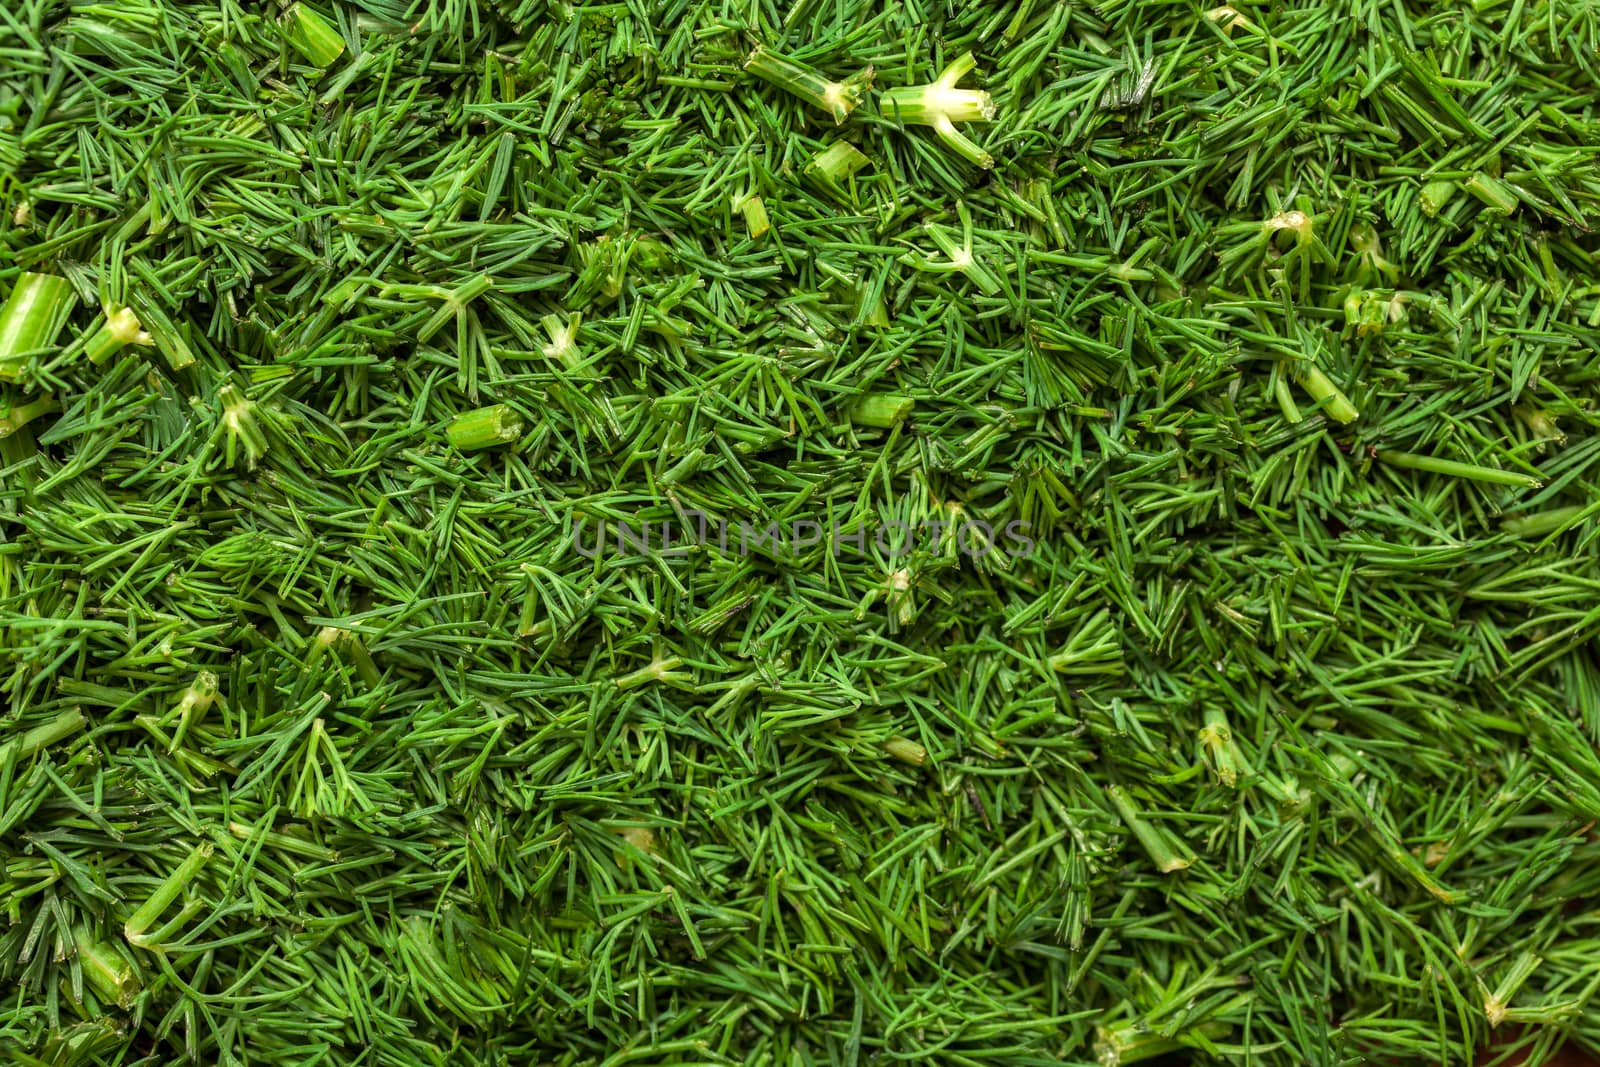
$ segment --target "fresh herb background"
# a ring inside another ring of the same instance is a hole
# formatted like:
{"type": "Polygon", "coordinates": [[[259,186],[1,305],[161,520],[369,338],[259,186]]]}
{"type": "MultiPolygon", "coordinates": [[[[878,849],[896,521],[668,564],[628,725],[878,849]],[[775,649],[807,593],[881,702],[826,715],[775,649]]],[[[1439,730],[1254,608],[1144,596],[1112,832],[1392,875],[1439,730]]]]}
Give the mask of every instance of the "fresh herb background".
{"type": "Polygon", "coordinates": [[[357,0],[295,5],[11,0],[0,29],[0,1043],[16,1064],[765,1064],[1470,1063],[1600,1048],[1600,564],[1597,560],[1600,344],[1600,6],[1581,0],[1266,4],[689,0],[357,0]],[[583,557],[569,539],[577,520],[688,520],[689,511],[750,523],[1026,522],[1038,545],[1025,559],[944,548],[890,561],[871,550],[583,557]]]}

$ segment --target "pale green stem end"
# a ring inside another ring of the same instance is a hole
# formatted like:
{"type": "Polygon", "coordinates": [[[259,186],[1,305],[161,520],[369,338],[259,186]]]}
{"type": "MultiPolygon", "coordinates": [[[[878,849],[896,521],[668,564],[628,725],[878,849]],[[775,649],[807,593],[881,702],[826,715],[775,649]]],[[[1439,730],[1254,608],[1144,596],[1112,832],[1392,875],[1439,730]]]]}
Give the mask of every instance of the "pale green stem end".
{"type": "Polygon", "coordinates": [[[133,965],[111,946],[96,941],[85,926],[74,930],[74,942],[80,966],[87,981],[97,994],[125,1009],[131,1007],[142,986],[140,979],[133,965]]]}
{"type": "Polygon", "coordinates": [[[884,747],[888,755],[897,760],[916,766],[921,766],[925,764],[927,759],[927,752],[924,746],[907,738],[896,736],[885,742],[884,747]]]}
{"type": "Polygon", "coordinates": [[[345,42],[330,21],[314,10],[297,2],[286,11],[281,24],[285,39],[311,64],[319,68],[327,68],[341,56],[345,49],[345,42]]]}
{"type": "Polygon", "coordinates": [[[4,767],[14,756],[19,762],[31,758],[46,747],[73,735],[86,724],[80,709],[72,708],[57,715],[55,719],[25,732],[18,738],[14,738],[0,745],[0,768],[4,767]]]}
{"type": "Polygon", "coordinates": [[[1439,214],[1458,190],[1458,182],[1447,180],[1427,182],[1422,188],[1419,195],[1419,204],[1425,215],[1433,217],[1439,214]]]}
{"type": "Polygon", "coordinates": [[[59,406],[53,397],[44,396],[22,405],[8,405],[3,414],[0,414],[0,440],[18,432],[39,416],[59,410],[59,406]]]}
{"type": "Polygon", "coordinates": [[[1172,873],[1186,869],[1194,862],[1195,856],[1181,840],[1144,819],[1133,803],[1132,799],[1121,786],[1108,787],[1107,793],[1129,831],[1144,849],[1161,873],[1172,873]]]}
{"type": "Polygon", "coordinates": [[[107,307],[104,321],[85,345],[85,355],[91,363],[98,365],[103,363],[114,354],[129,344],[147,346],[153,343],[152,335],[144,330],[138,317],[130,308],[123,306],[107,307]]]}
{"type": "Polygon", "coordinates": [[[1475,175],[1465,183],[1465,188],[1495,213],[1507,216],[1516,213],[1519,201],[1515,193],[1502,181],[1480,173],[1475,175]]]}
{"type": "Polygon", "coordinates": [[[913,397],[895,394],[886,394],[864,398],[856,404],[851,413],[852,421],[858,425],[881,429],[889,429],[898,424],[911,414],[916,404],[913,397]]]}
{"type": "Polygon", "coordinates": [[[834,120],[836,125],[843,123],[861,102],[871,87],[874,74],[873,68],[868,67],[840,82],[831,81],[814,68],[759,45],[745,60],[745,69],[758,77],[827,112],[834,120]]]}
{"type": "Polygon", "coordinates": [[[125,923],[124,935],[130,944],[143,948],[152,947],[144,935],[183,890],[187,888],[212,855],[215,848],[210,842],[202,842],[179,864],[125,923]]]}
{"type": "Polygon", "coordinates": [[[869,158],[848,142],[840,141],[834,143],[816,156],[804,169],[807,175],[827,185],[840,186],[852,179],[856,173],[868,164],[869,158]]]}
{"type": "Polygon", "coordinates": [[[1570,506],[1531,514],[1508,518],[1502,521],[1501,530],[1509,535],[1525,538],[1541,537],[1562,531],[1578,521],[1588,509],[1582,506],[1570,506]]]}
{"type": "Polygon", "coordinates": [[[28,356],[44,352],[51,348],[76,303],[76,294],[68,280],[58,276],[24,272],[18,278],[7,301],[0,308],[0,379],[15,380],[28,356]]]}
{"type": "Polygon", "coordinates": [[[1319,367],[1307,364],[1301,372],[1301,383],[1327,417],[1337,422],[1347,424],[1359,418],[1359,412],[1345,395],[1319,367]]]}
{"type": "Polygon", "coordinates": [[[750,196],[745,198],[739,205],[739,210],[744,216],[748,233],[752,239],[761,238],[770,228],[770,221],[763,199],[758,196],[750,196]]]}
{"type": "Polygon", "coordinates": [[[463,451],[480,450],[514,442],[522,435],[523,425],[520,417],[507,405],[501,404],[482,408],[461,414],[446,428],[447,438],[452,446],[463,451]]]}

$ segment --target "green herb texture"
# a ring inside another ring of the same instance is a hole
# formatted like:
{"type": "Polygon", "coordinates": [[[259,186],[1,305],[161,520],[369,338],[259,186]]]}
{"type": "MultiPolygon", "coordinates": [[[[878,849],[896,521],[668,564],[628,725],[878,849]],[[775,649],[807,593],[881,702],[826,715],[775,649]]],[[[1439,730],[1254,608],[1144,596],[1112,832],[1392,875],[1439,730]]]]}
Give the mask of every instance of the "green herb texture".
{"type": "Polygon", "coordinates": [[[27,1067],[1030,1064],[1469,1065],[1600,1048],[1600,7],[1586,0],[1211,3],[865,0],[9,0],[0,11],[0,1053],[27,1067]]]}

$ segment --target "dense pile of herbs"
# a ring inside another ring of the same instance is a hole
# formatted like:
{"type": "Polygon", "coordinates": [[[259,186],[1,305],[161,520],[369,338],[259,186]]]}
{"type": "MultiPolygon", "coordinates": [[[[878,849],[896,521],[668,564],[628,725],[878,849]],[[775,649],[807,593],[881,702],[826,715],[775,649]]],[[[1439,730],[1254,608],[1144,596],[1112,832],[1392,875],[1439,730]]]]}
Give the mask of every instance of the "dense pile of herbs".
{"type": "Polygon", "coordinates": [[[1436,1063],[1600,1045],[1600,652],[1600,410],[1600,8],[1581,0],[1337,3],[763,0],[321,0],[289,7],[224,0],[19,0],[0,11],[0,1043],[22,1064],[721,1064],[1436,1063]]]}

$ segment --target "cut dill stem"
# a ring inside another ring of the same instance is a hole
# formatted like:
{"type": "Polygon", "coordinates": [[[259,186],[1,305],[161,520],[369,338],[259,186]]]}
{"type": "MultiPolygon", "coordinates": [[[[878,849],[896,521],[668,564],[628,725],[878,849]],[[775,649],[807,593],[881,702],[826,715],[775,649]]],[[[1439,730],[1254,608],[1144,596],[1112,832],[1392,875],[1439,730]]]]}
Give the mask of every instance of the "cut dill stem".
{"type": "Polygon", "coordinates": [[[735,209],[744,217],[748,234],[751,239],[761,238],[770,228],[770,220],[763,198],[752,193],[738,199],[735,204],[735,209]]]}
{"type": "Polygon", "coordinates": [[[15,759],[19,763],[29,759],[48,746],[70,737],[85,726],[85,719],[80,709],[75,707],[59,712],[51,721],[32,728],[0,744],[0,769],[15,759]]]}
{"type": "Polygon", "coordinates": [[[202,842],[193,848],[125,922],[123,933],[129,944],[139,948],[147,948],[159,943],[159,937],[146,937],[147,933],[178,896],[185,891],[213,854],[215,846],[209,842],[202,842]]]}
{"type": "Polygon", "coordinates": [[[24,271],[18,275],[4,304],[0,306],[0,379],[15,380],[28,357],[49,352],[76,304],[77,296],[70,282],[61,276],[24,271]]]}
{"type": "Polygon", "coordinates": [[[1384,256],[1382,239],[1376,227],[1366,223],[1359,223],[1351,228],[1346,238],[1359,257],[1355,283],[1361,284],[1374,276],[1382,277],[1391,285],[1397,283],[1400,272],[1399,267],[1384,256]]]}
{"type": "Polygon", "coordinates": [[[85,978],[96,994],[117,1007],[124,1009],[130,1008],[142,988],[142,982],[134,965],[115,947],[96,939],[86,924],[79,924],[73,932],[73,940],[77,961],[85,978]]]}
{"type": "Polygon", "coordinates": [[[1519,202],[1518,198],[1508,185],[1502,181],[1482,173],[1477,173],[1464,183],[1464,188],[1497,214],[1508,216],[1516,212],[1519,202]]]}
{"type": "Polygon", "coordinates": [[[1519,405],[1513,409],[1513,415],[1539,440],[1542,451],[1544,442],[1552,442],[1556,444],[1565,444],[1566,435],[1561,431],[1554,415],[1549,411],[1530,405],[1519,405]]]}
{"type": "Polygon", "coordinates": [[[1204,724],[1198,734],[1202,757],[1220,783],[1231,789],[1247,783],[1254,772],[1245,754],[1234,736],[1225,712],[1219,706],[1205,709],[1204,724]]]}
{"type": "Polygon", "coordinates": [[[891,429],[909,416],[915,408],[915,399],[910,396],[895,394],[865,396],[856,403],[851,410],[851,420],[857,425],[880,429],[891,429]]]}
{"type": "Polygon", "coordinates": [[[985,169],[994,166],[993,157],[956,128],[956,123],[989,122],[995,118],[996,109],[988,91],[958,88],[958,82],[976,67],[976,58],[969,51],[951,62],[933,82],[922,85],[884,89],[880,95],[879,109],[889,120],[902,124],[931,126],[944,143],[968,162],[985,169]]]}
{"type": "Polygon", "coordinates": [[[12,397],[0,402],[0,438],[8,437],[23,429],[40,416],[58,411],[60,406],[53,396],[42,396],[18,405],[12,397]]]}
{"type": "Polygon", "coordinates": [[[1501,522],[1501,530],[1513,536],[1524,538],[1542,537],[1567,529],[1593,509],[1582,506],[1570,506],[1508,517],[1501,522]]]}
{"type": "Polygon", "coordinates": [[[1208,10],[1205,14],[1206,19],[1217,27],[1222,33],[1231,38],[1235,29],[1252,30],[1255,26],[1236,8],[1230,4],[1224,4],[1208,10]]]}
{"type": "Polygon", "coordinates": [[[254,403],[232,383],[226,383],[218,389],[217,395],[222,405],[222,419],[219,427],[225,436],[225,462],[232,468],[241,458],[252,468],[268,452],[268,441],[257,417],[254,403]]]}
{"type": "Polygon", "coordinates": [[[832,81],[811,66],[759,44],[745,58],[744,67],[748,72],[830,114],[836,125],[843,124],[870,91],[874,74],[870,66],[840,81],[832,81]]]}
{"type": "Polygon", "coordinates": [[[1103,674],[1119,675],[1125,669],[1123,644],[1108,610],[1102,609],[1081,618],[1074,626],[1073,631],[1058,650],[1047,658],[1046,663],[1051,670],[1065,675],[1088,676],[1103,674]]]}
{"type": "Polygon", "coordinates": [[[619,690],[628,690],[649,684],[658,683],[670,685],[681,685],[692,680],[692,674],[677,669],[682,666],[682,660],[675,656],[656,656],[650,663],[633,671],[616,677],[613,682],[619,690]]]}
{"type": "Polygon", "coordinates": [[[337,851],[319,843],[294,834],[252,826],[236,821],[228,823],[228,834],[242,842],[258,842],[264,847],[324,863],[336,862],[340,857],[337,851]]]}
{"type": "Polygon", "coordinates": [[[308,668],[319,664],[330,651],[337,657],[351,665],[362,682],[370,688],[375,689],[382,684],[382,675],[360,635],[348,630],[332,626],[324,626],[313,635],[307,659],[308,668]]]}
{"type": "Polygon", "coordinates": [[[515,442],[523,432],[523,421],[509,405],[497,404],[473,410],[456,416],[446,428],[447,439],[452,446],[461,451],[480,450],[515,442]]]}
{"type": "Polygon", "coordinates": [[[842,140],[833,143],[806,164],[805,173],[827,189],[841,188],[847,186],[858,172],[869,163],[868,158],[853,145],[842,140]]]}
{"type": "MultiPolygon", "coordinates": [[[[1100,1067],[1119,1067],[1123,1064],[1132,1064],[1192,1048],[1195,1042],[1192,1037],[1189,1041],[1137,1024],[1097,1028],[1094,1046],[1095,1054],[1100,1067]]],[[[1228,1025],[1216,1022],[1206,1022],[1197,1027],[1196,1035],[1203,1041],[1213,1041],[1225,1037],[1232,1029],[1228,1025]]]]}
{"type": "Polygon", "coordinates": [[[1122,820],[1124,825],[1139,843],[1159,871],[1168,874],[1184,870],[1193,864],[1196,856],[1180,838],[1148,821],[1140,812],[1125,788],[1115,785],[1106,787],[1106,793],[1122,820]]]}
{"type": "Polygon", "coordinates": [[[416,337],[419,342],[428,342],[445,326],[454,322],[457,326],[459,335],[464,334],[469,305],[479,297],[491,291],[493,287],[492,279],[485,273],[479,272],[449,291],[429,290],[425,295],[441,299],[441,305],[417,330],[416,337]]]}
{"type": "Polygon", "coordinates": [[[183,692],[176,706],[160,721],[163,726],[176,722],[167,750],[176,751],[193,725],[202,720],[208,711],[218,701],[218,677],[211,671],[201,671],[183,692]]]}
{"type": "Polygon", "coordinates": [[[1300,382],[1320,409],[1328,418],[1340,423],[1351,423],[1359,417],[1359,412],[1348,398],[1322,370],[1313,363],[1305,362],[1300,366],[1300,382]]]}
{"type": "Polygon", "coordinates": [[[1459,183],[1451,180],[1438,180],[1429,182],[1423,185],[1418,195],[1419,204],[1424,214],[1430,217],[1437,216],[1448,204],[1459,188],[1459,183]]]}
{"type": "Polygon", "coordinates": [[[1377,450],[1376,457],[1379,461],[1390,466],[1501,485],[1522,488],[1538,488],[1543,484],[1541,480],[1531,475],[1456,461],[1390,450],[1377,450]]]}
{"type": "Polygon", "coordinates": [[[902,262],[923,272],[960,274],[969,279],[987,296],[997,296],[1004,288],[999,276],[980,258],[975,248],[974,225],[970,212],[963,200],[956,203],[956,212],[961,231],[959,240],[944,226],[931,221],[924,224],[924,232],[944,256],[941,260],[910,252],[901,258],[902,262]]]}
{"type": "Polygon", "coordinates": [[[575,368],[581,360],[581,353],[577,345],[578,331],[582,321],[582,313],[571,312],[563,316],[554,313],[542,316],[540,320],[548,339],[541,351],[546,358],[557,360],[569,368],[575,368]]]}
{"type": "Polygon", "coordinates": [[[138,316],[127,306],[108,306],[102,323],[85,343],[84,354],[91,363],[100,365],[127,345],[147,346],[153,344],[153,336],[144,330],[138,316]]]}
{"type": "Polygon", "coordinates": [[[331,66],[345,51],[345,42],[331,22],[324,16],[304,3],[298,2],[290,5],[279,21],[285,38],[313,67],[324,68],[331,66]]]}
{"type": "Polygon", "coordinates": [[[927,762],[927,749],[919,743],[903,737],[897,736],[891,738],[884,743],[885,752],[893,758],[905,763],[915,766],[921,766],[927,762]]]}
{"type": "Polygon", "coordinates": [[[1485,992],[1483,1005],[1485,1017],[1491,1027],[1498,1026],[1515,1015],[1511,1005],[1520,990],[1534,974],[1542,961],[1535,953],[1526,951],[1519,955],[1504,972],[1492,992],[1485,992]]]}

